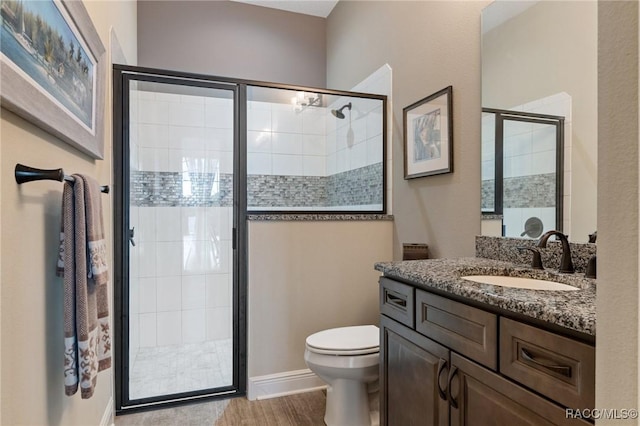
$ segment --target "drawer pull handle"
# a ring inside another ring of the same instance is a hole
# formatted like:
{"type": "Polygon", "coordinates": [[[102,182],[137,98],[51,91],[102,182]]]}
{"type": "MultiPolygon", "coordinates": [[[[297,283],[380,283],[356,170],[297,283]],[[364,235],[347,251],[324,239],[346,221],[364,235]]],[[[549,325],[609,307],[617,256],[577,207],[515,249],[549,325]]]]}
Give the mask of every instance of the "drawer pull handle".
{"type": "Polygon", "coordinates": [[[399,306],[406,309],[407,302],[406,299],[399,297],[387,292],[386,294],[386,298],[387,302],[393,305],[399,306]]]}
{"type": "Polygon", "coordinates": [[[523,359],[537,365],[560,374],[567,377],[571,377],[571,366],[558,365],[549,360],[541,359],[537,359],[528,351],[525,348],[521,348],[521,355],[523,359]]]}
{"type": "Polygon", "coordinates": [[[447,400],[447,396],[444,390],[443,391],[440,385],[440,378],[445,368],[447,368],[447,364],[448,364],[447,360],[440,358],[437,372],[436,381],[438,393],[441,399],[445,401],[447,400]]]}
{"type": "Polygon", "coordinates": [[[452,366],[451,370],[450,370],[447,382],[448,392],[448,397],[450,406],[455,409],[458,409],[458,403],[451,393],[452,386],[451,386],[453,378],[457,373],[458,370],[456,366],[452,366]]]}

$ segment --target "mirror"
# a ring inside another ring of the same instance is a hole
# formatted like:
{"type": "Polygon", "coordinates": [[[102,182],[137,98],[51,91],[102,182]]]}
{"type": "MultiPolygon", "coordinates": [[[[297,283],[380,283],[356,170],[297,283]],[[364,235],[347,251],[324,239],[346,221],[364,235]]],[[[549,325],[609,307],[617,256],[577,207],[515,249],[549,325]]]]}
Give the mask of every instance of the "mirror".
{"type": "Polygon", "coordinates": [[[539,230],[562,229],[574,242],[585,242],[596,229],[597,175],[597,2],[533,1],[494,1],[482,11],[482,170],[483,196],[482,235],[536,238],[539,230]],[[506,111],[506,115],[554,117],[562,123],[557,130],[563,137],[563,142],[553,147],[552,125],[510,121],[503,130],[504,144],[501,152],[496,153],[496,119],[487,110],[506,111]],[[502,210],[495,210],[495,198],[502,198],[502,210]],[[556,160],[561,162],[553,171],[556,160]]]}

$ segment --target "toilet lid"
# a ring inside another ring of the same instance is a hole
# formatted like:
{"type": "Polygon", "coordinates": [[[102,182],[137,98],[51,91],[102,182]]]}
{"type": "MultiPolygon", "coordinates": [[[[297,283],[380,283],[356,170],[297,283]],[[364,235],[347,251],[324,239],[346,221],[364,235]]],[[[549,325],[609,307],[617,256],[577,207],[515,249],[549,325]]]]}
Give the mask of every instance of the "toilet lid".
{"type": "Polygon", "coordinates": [[[364,326],[355,326],[330,329],[318,332],[311,335],[306,339],[306,347],[313,352],[328,354],[345,355],[358,355],[374,353],[379,351],[379,330],[377,326],[370,325],[364,326]]]}

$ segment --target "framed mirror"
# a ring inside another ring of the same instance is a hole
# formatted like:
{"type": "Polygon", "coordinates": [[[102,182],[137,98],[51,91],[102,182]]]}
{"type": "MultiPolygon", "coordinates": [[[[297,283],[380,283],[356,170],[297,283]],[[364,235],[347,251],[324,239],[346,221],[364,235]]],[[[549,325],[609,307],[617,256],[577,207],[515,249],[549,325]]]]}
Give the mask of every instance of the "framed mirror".
{"type": "Polygon", "coordinates": [[[561,229],[573,241],[585,243],[596,228],[597,174],[597,2],[495,1],[482,11],[482,235],[536,238],[549,229],[561,229]]]}

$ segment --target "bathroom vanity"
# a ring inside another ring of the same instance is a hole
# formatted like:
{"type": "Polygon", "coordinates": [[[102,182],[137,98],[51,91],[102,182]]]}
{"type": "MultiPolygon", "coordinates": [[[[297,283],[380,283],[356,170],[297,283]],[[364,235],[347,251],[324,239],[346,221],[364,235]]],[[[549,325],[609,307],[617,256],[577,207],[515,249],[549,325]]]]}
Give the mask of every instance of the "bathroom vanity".
{"type": "Polygon", "coordinates": [[[595,399],[595,280],[584,278],[583,274],[560,274],[549,271],[537,271],[507,262],[478,258],[461,258],[379,263],[375,267],[384,274],[380,279],[380,345],[381,425],[388,425],[512,425],[539,425],[592,424],[583,419],[569,418],[566,409],[593,409],[595,399]],[[497,286],[472,282],[460,278],[469,275],[494,275],[535,278],[563,283],[580,289],[575,291],[542,291],[497,286]]]}

